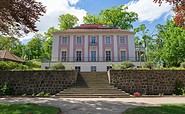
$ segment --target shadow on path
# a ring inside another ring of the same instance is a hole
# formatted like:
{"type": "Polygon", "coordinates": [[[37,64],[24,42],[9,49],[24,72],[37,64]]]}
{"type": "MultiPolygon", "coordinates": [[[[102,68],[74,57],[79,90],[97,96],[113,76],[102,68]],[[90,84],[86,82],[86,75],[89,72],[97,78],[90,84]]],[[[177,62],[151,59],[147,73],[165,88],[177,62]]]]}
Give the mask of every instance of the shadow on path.
{"type": "MultiPolygon", "coordinates": [[[[126,103],[118,101],[114,101],[98,100],[84,100],[84,102],[82,98],[82,100],[68,99],[64,99],[46,98],[0,98],[0,103],[8,103],[12,104],[19,103],[36,103],[40,105],[47,105],[59,107],[63,113],[64,114],[120,114],[124,111],[129,108],[134,107],[139,104],[133,102],[131,103],[126,103]]],[[[144,103],[143,103],[142,105],[149,105],[144,103]]],[[[140,104],[141,106],[141,103],[140,104]]]]}
{"type": "Polygon", "coordinates": [[[36,103],[40,105],[46,105],[55,106],[60,108],[64,114],[120,114],[127,109],[130,108],[138,106],[152,106],[162,104],[184,104],[185,102],[185,97],[169,97],[149,98],[144,98],[140,97],[142,98],[0,98],[0,103],[9,103],[13,104],[18,103],[36,103]]]}

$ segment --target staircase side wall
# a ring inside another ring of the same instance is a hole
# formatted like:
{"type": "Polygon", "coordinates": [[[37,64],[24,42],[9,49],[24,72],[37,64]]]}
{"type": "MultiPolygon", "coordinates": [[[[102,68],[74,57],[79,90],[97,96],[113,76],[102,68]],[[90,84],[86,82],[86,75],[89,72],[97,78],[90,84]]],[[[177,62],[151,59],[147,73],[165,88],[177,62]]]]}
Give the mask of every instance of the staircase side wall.
{"type": "MultiPolygon", "coordinates": [[[[2,88],[4,84],[4,82],[7,82],[13,88],[14,92],[14,94],[20,95],[23,94],[30,94],[42,92],[46,92],[52,94],[54,94],[76,83],[77,75],[76,71],[58,71],[45,70],[41,71],[1,71],[0,74],[0,88],[2,88]]],[[[0,94],[2,94],[2,91],[0,91],[0,94]]]]}
{"type": "Polygon", "coordinates": [[[162,94],[173,94],[175,89],[175,84],[177,80],[181,81],[185,86],[185,71],[183,70],[110,70],[109,73],[110,79],[109,83],[113,85],[131,94],[132,94],[135,92],[140,92],[143,94],[157,95],[162,94]]]}

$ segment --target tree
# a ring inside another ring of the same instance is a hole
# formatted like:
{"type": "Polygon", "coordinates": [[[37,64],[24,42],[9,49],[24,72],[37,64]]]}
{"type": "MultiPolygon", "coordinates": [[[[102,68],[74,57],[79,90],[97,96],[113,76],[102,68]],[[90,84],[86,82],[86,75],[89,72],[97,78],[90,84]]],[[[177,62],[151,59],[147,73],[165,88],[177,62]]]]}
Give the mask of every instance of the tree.
{"type": "Polygon", "coordinates": [[[161,2],[167,2],[171,4],[179,4],[177,3],[184,1],[182,0],[154,0],[154,2],[161,4],[163,3],[161,2]]]}
{"type": "Polygon", "coordinates": [[[66,14],[60,15],[58,19],[59,20],[59,24],[60,30],[64,30],[74,27],[74,25],[76,25],[78,21],[79,21],[77,17],[68,13],[66,14]]]}
{"type": "Polygon", "coordinates": [[[173,10],[175,14],[174,20],[177,26],[184,27],[185,30],[185,0],[181,0],[183,1],[179,4],[177,4],[177,6],[173,8],[173,10]]]}
{"type": "Polygon", "coordinates": [[[25,54],[24,53],[25,49],[25,45],[21,43],[21,42],[18,38],[5,36],[0,36],[0,50],[4,50],[13,52],[14,54],[18,56],[23,58],[25,54]]]}
{"type": "Polygon", "coordinates": [[[43,54],[43,45],[42,45],[44,41],[43,35],[41,34],[35,34],[32,39],[32,40],[27,43],[26,48],[26,52],[27,58],[28,60],[35,59],[41,59],[41,58],[43,54]]]}
{"type": "Polygon", "coordinates": [[[134,31],[138,33],[139,36],[140,34],[141,39],[139,39],[138,35],[136,38],[135,36],[136,41],[135,39],[136,45],[137,47],[137,45],[140,46],[144,47],[144,48],[146,52],[146,54],[145,55],[147,60],[150,60],[150,54],[153,48],[154,48],[153,45],[153,39],[154,41],[153,36],[153,32],[151,33],[149,33],[149,29],[146,28],[145,24],[141,24],[139,27],[134,29],[134,31]]]}
{"type": "Polygon", "coordinates": [[[90,13],[86,13],[86,16],[83,17],[83,22],[87,24],[104,24],[104,22],[102,20],[100,15],[91,15],[90,13]]]}
{"type": "Polygon", "coordinates": [[[117,7],[113,7],[109,9],[101,10],[99,14],[97,15],[92,15],[88,13],[86,15],[83,19],[84,23],[89,24],[105,24],[109,26],[109,27],[113,27],[113,28],[115,27],[123,29],[129,29],[133,28],[132,23],[133,22],[138,20],[138,15],[134,12],[129,12],[127,11],[128,7],[123,5],[120,5],[120,6],[116,8],[117,7]]]}
{"type": "Polygon", "coordinates": [[[159,60],[164,62],[165,63],[167,67],[178,66],[180,66],[180,62],[181,63],[185,61],[185,30],[183,30],[182,26],[181,28],[177,27],[175,23],[172,21],[167,21],[165,25],[158,25],[157,28],[158,32],[158,36],[156,44],[155,48],[156,47],[158,47],[157,52],[158,52],[158,56],[157,54],[159,60]]]}
{"type": "Polygon", "coordinates": [[[48,31],[44,33],[45,42],[43,42],[44,52],[44,58],[49,59],[51,58],[52,47],[53,33],[54,32],[60,31],[59,30],[55,28],[53,26],[51,27],[47,30],[48,31]]]}
{"type": "Polygon", "coordinates": [[[21,32],[26,33],[28,33],[34,31],[38,31],[36,28],[36,21],[38,21],[41,15],[42,16],[44,12],[45,14],[45,6],[43,6],[41,2],[37,2],[34,0],[0,0],[0,17],[1,15],[0,22],[0,35],[21,35],[21,32]]]}
{"type": "Polygon", "coordinates": [[[16,41],[17,42],[20,40],[14,37],[2,36],[0,36],[0,50],[4,50],[11,51],[14,47],[16,45],[16,41]]]}
{"type": "Polygon", "coordinates": [[[175,22],[177,26],[182,27],[184,27],[185,30],[185,0],[154,0],[155,3],[159,3],[161,5],[164,1],[174,5],[174,6],[173,10],[175,14],[174,19],[175,22]]]}
{"type": "Polygon", "coordinates": [[[22,58],[24,58],[26,56],[25,53],[25,48],[26,48],[24,44],[19,40],[16,40],[15,45],[13,45],[13,47],[11,51],[16,55],[22,58]]]}

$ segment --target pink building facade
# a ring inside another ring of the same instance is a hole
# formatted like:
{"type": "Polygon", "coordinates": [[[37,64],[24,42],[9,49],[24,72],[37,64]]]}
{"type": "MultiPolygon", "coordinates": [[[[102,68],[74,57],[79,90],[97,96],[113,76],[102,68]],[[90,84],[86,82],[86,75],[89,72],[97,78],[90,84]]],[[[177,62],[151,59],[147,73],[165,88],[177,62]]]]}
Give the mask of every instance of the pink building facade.
{"type": "MultiPolygon", "coordinates": [[[[52,52],[51,65],[57,62],[62,62],[67,68],[70,67],[70,69],[75,69],[81,71],[107,71],[111,66],[111,64],[118,64],[118,65],[123,61],[131,61],[137,66],[139,66],[139,62],[136,62],[136,55],[135,57],[136,52],[135,48],[134,37],[135,33],[130,31],[120,29],[116,28],[110,28],[104,25],[90,24],[84,24],[80,26],[82,27],[68,29],[61,32],[54,33],[54,35],[52,47],[52,52]]],[[[42,65],[42,67],[46,67],[47,63],[42,65]]]]}

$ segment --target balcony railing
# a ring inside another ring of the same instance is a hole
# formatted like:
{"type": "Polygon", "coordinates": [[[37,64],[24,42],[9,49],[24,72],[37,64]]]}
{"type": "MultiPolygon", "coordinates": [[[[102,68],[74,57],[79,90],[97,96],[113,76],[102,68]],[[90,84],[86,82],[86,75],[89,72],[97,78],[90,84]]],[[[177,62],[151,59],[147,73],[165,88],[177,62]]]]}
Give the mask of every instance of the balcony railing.
{"type": "MultiPolygon", "coordinates": [[[[139,62],[144,62],[144,60],[143,59],[139,59],[135,57],[133,57],[125,58],[124,60],[121,58],[116,57],[112,58],[113,57],[109,58],[103,57],[105,58],[101,57],[97,58],[96,56],[96,58],[86,57],[82,58],[78,58],[78,59],[74,57],[67,58],[62,60],[56,57],[54,57],[50,59],[55,62],[59,60],[61,61],[59,62],[120,62],[124,61],[139,62]]],[[[43,61],[46,62],[48,61],[43,61]]]]}
{"type": "Polygon", "coordinates": [[[89,42],[89,46],[98,46],[98,42],[89,42]]]}

